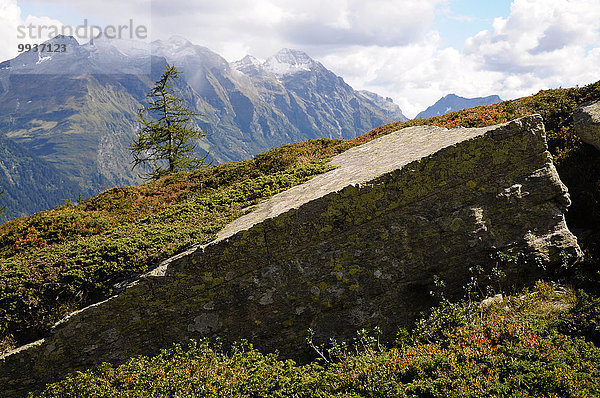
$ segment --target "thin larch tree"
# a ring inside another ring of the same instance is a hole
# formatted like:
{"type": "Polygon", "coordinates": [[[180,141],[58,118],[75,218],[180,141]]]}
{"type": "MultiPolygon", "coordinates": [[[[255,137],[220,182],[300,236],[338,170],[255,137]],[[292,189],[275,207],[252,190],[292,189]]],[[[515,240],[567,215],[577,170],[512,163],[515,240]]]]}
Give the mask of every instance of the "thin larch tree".
{"type": "Polygon", "coordinates": [[[166,175],[182,171],[188,171],[210,165],[206,161],[208,153],[203,157],[197,157],[196,147],[192,141],[208,135],[202,130],[192,126],[193,118],[201,115],[190,110],[185,104],[184,100],[175,94],[174,82],[179,78],[180,72],[173,66],[167,64],[165,70],[148,95],[148,104],[140,109],[138,113],[138,119],[140,126],[138,133],[129,147],[133,155],[133,167],[141,166],[151,170],[147,173],[143,173],[139,176],[148,180],[154,180],[166,175]]]}

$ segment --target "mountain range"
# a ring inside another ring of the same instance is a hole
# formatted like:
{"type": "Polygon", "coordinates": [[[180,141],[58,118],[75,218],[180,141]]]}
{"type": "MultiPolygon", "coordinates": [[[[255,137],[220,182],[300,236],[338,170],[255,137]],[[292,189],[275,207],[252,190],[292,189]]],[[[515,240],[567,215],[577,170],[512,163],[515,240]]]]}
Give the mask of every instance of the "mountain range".
{"type": "Polygon", "coordinates": [[[341,78],[301,51],[284,49],[264,61],[249,56],[232,63],[205,47],[196,45],[181,37],[146,44],[116,40],[99,40],[81,45],[71,36],[58,36],[46,43],[64,45],[66,51],[57,53],[25,52],[13,59],[0,63],[0,140],[7,141],[0,152],[0,185],[8,192],[3,198],[9,218],[25,215],[56,206],[63,200],[89,196],[111,187],[139,183],[138,170],[132,170],[127,148],[137,130],[137,110],[146,103],[146,95],[162,73],[166,63],[177,65],[182,74],[175,87],[191,109],[201,114],[195,122],[197,127],[205,130],[210,136],[198,142],[199,154],[209,153],[215,163],[249,158],[274,147],[315,138],[352,138],[383,124],[407,119],[392,100],[370,92],[354,90],[341,78]]]}
{"type": "Polygon", "coordinates": [[[454,94],[450,94],[443,97],[434,104],[418,114],[414,119],[426,118],[443,115],[452,112],[483,105],[489,105],[502,102],[502,99],[497,95],[493,95],[485,97],[471,98],[466,98],[458,96],[454,94]]]}

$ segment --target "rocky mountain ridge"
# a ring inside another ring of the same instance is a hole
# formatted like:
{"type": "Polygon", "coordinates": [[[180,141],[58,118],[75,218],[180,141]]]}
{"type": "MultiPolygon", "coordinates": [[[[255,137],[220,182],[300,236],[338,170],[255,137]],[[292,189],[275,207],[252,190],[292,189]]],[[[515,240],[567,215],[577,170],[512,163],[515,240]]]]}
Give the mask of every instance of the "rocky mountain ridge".
{"type": "Polygon", "coordinates": [[[485,97],[469,98],[461,97],[455,94],[448,94],[440,99],[434,104],[418,114],[415,119],[423,118],[424,119],[431,117],[440,116],[452,112],[483,105],[489,105],[502,102],[502,99],[497,95],[493,95],[485,97]]]}
{"type": "MultiPolygon", "coordinates": [[[[129,154],[126,148],[136,131],[136,112],[145,103],[148,90],[159,77],[167,62],[174,64],[183,72],[176,89],[193,110],[203,115],[196,120],[197,127],[204,129],[211,135],[198,143],[200,155],[209,152],[215,162],[246,159],[273,147],[314,138],[352,138],[388,122],[406,120],[397,105],[373,93],[366,94],[355,90],[321,64],[300,51],[285,49],[261,63],[249,56],[231,64],[208,48],[196,45],[179,36],[146,45],[124,41],[99,40],[81,45],[72,37],[58,36],[48,43],[65,44],[65,53],[23,53],[14,59],[0,63],[0,136],[28,149],[41,162],[48,162],[70,178],[84,198],[110,187],[138,183],[137,172],[131,169],[129,154]]],[[[45,192],[39,184],[24,186],[6,186],[9,198],[8,217],[15,217],[46,209],[45,200],[36,205],[20,206],[20,191],[45,192]]],[[[0,158],[0,180],[11,181],[8,170],[21,167],[7,158],[0,158]]],[[[60,204],[53,198],[51,207],[60,204]]],[[[75,199],[65,194],[64,199],[75,199]]]]}

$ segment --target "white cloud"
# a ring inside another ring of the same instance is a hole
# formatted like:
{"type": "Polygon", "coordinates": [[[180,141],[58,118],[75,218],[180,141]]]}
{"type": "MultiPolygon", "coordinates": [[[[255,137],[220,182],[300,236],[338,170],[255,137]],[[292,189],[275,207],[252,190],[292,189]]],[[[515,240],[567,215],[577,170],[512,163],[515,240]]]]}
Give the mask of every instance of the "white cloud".
{"type": "Polygon", "coordinates": [[[600,7],[597,0],[515,0],[511,6],[510,15],[506,18],[496,18],[490,30],[480,32],[466,41],[464,53],[452,48],[443,48],[439,36],[433,31],[409,45],[390,48],[373,46],[356,48],[351,51],[343,51],[322,57],[324,63],[343,76],[354,86],[368,89],[392,97],[408,116],[413,116],[444,95],[451,93],[469,97],[499,94],[504,100],[532,94],[541,89],[561,86],[565,87],[590,83],[600,79],[599,63],[600,59],[600,7]]]}
{"type": "MultiPolygon", "coordinates": [[[[212,0],[137,0],[133,1],[107,0],[100,2],[91,2],[87,0],[30,0],[36,3],[67,4],[88,19],[100,19],[107,23],[123,17],[135,17],[151,3],[152,27],[155,38],[166,38],[175,34],[184,36],[195,42],[206,45],[219,52],[224,49],[249,47],[259,56],[264,57],[272,54],[284,46],[311,48],[318,52],[334,46],[338,48],[353,45],[374,45],[395,46],[408,44],[424,35],[435,17],[434,10],[440,4],[445,4],[449,0],[405,0],[401,2],[390,0],[374,0],[367,2],[360,0],[330,0],[326,2],[319,0],[238,0],[234,1],[212,0]]],[[[229,50],[231,54],[241,58],[246,55],[229,50]]]]}
{"type": "Polygon", "coordinates": [[[284,37],[291,42],[317,47],[327,45],[347,46],[352,45],[375,45],[391,47],[405,45],[421,38],[435,17],[434,11],[437,4],[444,3],[439,0],[407,0],[400,3],[387,0],[372,0],[368,2],[361,0],[332,0],[325,2],[318,0],[306,0],[302,2],[293,1],[288,4],[291,10],[290,17],[283,28],[284,37]]]}
{"type": "Polygon", "coordinates": [[[505,19],[497,18],[492,31],[484,31],[466,41],[465,53],[479,56],[485,69],[517,74],[534,73],[539,76],[549,76],[560,73],[575,72],[572,68],[565,70],[565,65],[570,66],[574,56],[581,61],[585,61],[585,47],[590,44],[599,44],[600,8],[596,0],[516,0],[512,3],[510,16],[505,19]]]}
{"type": "Polygon", "coordinates": [[[462,22],[473,22],[477,19],[475,17],[466,15],[459,15],[453,16],[455,15],[449,15],[448,18],[450,18],[450,19],[462,22]]]}
{"type": "Polygon", "coordinates": [[[17,5],[16,0],[0,0],[0,35],[3,39],[0,42],[0,60],[4,60],[13,57],[17,51],[17,39],[16,35],[18,26],[21,20],[21,13],[20,9],[17,5]]]}
{"type": "Polygon", "coordinates": [[[0,0],[0,36],[3,40],[0,40],[0,61],[15,57],[18,53],[18,44],[35,43],[39,43],[39,41],[31,37],[27,28],[30,24],[48,26],[61,26],[60,21],[45,17],[28,16],[23,19],[21,14],[21,10],[16,0],[0,0]]]}

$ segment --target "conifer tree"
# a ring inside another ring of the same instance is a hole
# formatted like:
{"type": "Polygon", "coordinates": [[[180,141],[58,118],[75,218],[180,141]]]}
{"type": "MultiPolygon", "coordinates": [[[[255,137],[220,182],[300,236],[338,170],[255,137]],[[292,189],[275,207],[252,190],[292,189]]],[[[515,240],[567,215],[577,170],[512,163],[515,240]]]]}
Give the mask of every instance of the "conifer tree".
{"type": "Polygon", "coordinates": [[[129,148],[133,155],[133,167],[141,166],[151,170],[147,173],[139,174],[143,179],[157,179],[165,175],[181,171],[187,171],[207,166],[206,160],[208,154],[202,158],[195,157],[195,145],[190,141],[207,135],[204,131],[191,127],[192,118],[200,115],[185,106],[183,99],[175,95],[174,81],[179,78],[180,73],[175,67],[167,64],[164,72],[160,78],[147,96],[149,98],[148,105],[141,108],[138,113],[138,120],[141,126],[136,137],[129,148]]]}

